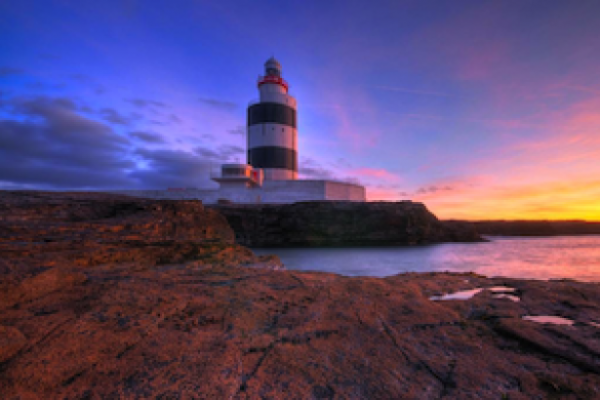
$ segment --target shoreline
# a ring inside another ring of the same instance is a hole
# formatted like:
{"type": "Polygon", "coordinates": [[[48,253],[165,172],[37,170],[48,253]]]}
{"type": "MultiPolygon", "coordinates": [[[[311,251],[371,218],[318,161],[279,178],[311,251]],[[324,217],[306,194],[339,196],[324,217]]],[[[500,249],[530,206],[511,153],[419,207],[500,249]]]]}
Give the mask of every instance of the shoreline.
{"type": "Polygon", "coordinates": [[[278,256],[260,256],[235,242],[235,233],[224,216],[196,201],[152,201],[122,197],[51,194],[22,195],[3,192],[0,198],[0,252],[0,387],[6,398],[92,398],[189,397],[248,399],[259,398],[465,398],[546,398],[567,393],[580,398],[600,397],[600,284],[565,281],[544,281],[486,277],[471,273],[409,272],[388,277],[350,277],[324,272],[286,270],[278,256]],[[471,298],[447,300],[448,296],[464,296],[466,290],[471,298]]]}

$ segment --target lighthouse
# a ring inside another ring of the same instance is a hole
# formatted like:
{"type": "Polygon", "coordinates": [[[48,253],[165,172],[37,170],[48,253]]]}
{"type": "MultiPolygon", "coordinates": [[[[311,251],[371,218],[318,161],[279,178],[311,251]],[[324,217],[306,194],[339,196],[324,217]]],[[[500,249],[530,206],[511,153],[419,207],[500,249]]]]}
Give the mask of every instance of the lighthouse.
{"type": "Polygon", "coordinates": [[[281,64],[272,56],[265,64],[265,75],[258,78],[259,101],[250,105],[247,110],[247,163],[255,169],[262,169],[265,181],[294,180],[298,179],[297,122],[297,106],[296,99],[288,94],[288,84],[282,77],[282,71],[281,64]]]}
{"type": "Polygon", "coordinates": [[[116,193],[144,197],[166,199],[198,199],[207,204],[231,203],[244,204],[287,204],[305,201],[355,201],[364,202],[366,198],[365,188],[358,184],[340,181],[316,179],[298,179],[297,110],[296,99],[288,94],[288,83],[282,78],[281,65],[273,56],[265,64],[265,70],[258,80],[259,100],[250,104],[247,110],[247,163],[228,163],[220,165],[220,170],[211,169],[210,178],[218,184],[218,188],[195,188],[160,190],[136,190],[112,191],[116,193]]]}

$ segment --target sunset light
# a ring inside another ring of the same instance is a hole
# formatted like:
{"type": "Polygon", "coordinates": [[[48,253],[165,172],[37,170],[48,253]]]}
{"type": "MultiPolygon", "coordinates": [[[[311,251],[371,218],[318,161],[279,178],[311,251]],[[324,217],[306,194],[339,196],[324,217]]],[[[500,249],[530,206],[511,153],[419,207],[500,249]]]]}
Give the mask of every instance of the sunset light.
{"type": "Polygon", "coordinates": [[[234,8],[219,2],[183,2],[179,8],[157,0],[152,8],[135,1],[116,2],[111,6],[102,2],[3,2],[0,11],[11,24],[3,24],[0,46],[4,58],[0,66],[2,164],[21,165],[19,169],[0,167],[1,188],[75,189],[163,189],[169,187],[211,187],[209,165],[246,159],[245,107],[255,96],[257,67],[273,54],[285,65],[285,78],[265,77],[291,83],[290,90],[298,100],[299,176],[304,179],[327,179],[364,184],[369,201],[422,200],[442,218],[484,219],[490,216],[509,219],[575,219],[600,220],[600,113],[600,28],[597,2],[485,2],[468,0],[431,5],[414,2],[387,2],[385,7],[365,7],[359,2],[319,4],[317,11],[300,3],[238,2],[234,8]],[[279,13],[295,18],[270,18],[275,3],[279,13]],[[62,143],[73,134],[77,142],[62,143]]]}
{"type": "Polygon", "coordinates": [[[576,399],[600,399],[600,0],[0,0],[0,399],[138,399],[283,400],[576,399]]]}

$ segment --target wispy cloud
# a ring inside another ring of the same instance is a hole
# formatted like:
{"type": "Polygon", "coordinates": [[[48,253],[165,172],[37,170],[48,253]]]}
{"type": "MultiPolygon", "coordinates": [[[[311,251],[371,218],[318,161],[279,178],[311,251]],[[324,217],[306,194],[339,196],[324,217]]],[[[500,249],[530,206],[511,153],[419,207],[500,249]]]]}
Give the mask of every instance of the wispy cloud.
{"type": "Polygon", "coordinates": [[[124,116],[121,112],[113,108],[104,108],[100,110],[101,117],[108,122],[118,125],[129,125],[133,119],[130,117],[124,116]]]}
{"type": "Polygon", "coordinates": [[[133,131],[135,132],[130,132],[129,136],[143,141],[149,143],[153,143],[157,144],[164,143],[165,141],[164,137],[156,133],[151,132],[137,131],[133,131]]]}
{"type": "Polygon", "coordinates": [[[246,133],[246,127],[240,125],[233,129],[228,130],[228,134],[229,133],[233,135],[245,135],[246,133]]]}
{"type": "Polygon", "coordinates": [[[7,77],[11,75],[19,75],[24,73],[23,69],[11,67],[0,67],[0,77],[7,77]]]}
{"type": "Polygon", "coordinates": [[[386,91],[399,92],[411,94],[430,96],[445,97],[453,97],[446,93],[439,92],[435,91],[422,90],[399,87],[379,85],[372,85],[367,87],[386,91]]]}
{"type": "Polygon", "coordinates": [[[163,102],[149,99],[137,98],[129,98],[124,100],[136,106],[141,108],[145,108],[151,106],[159,107],[162,108],[166,106],[163,102]]]}
{"type": "Polygon", "coordinates": [[[349,174],[360,177],[386,181],[399,181],[399,176],[383,168],[375,168],[363,167],[361,168],[355,169],[348,171],[349,174]]]}
{"type": "Polygon", "coordinates": [[[227,110],[233,110],[237,108],[237,104],[234,102],[217,99],[209,98],[199,98],[198,101],[203,104],[213,107],[222,109],[227,110]]]}
{"type": "Polygon", "coordinates": [[[568,85],[564,84],[566,85],[557,85],[558,88],[562,88],[570,90],[588,93],[599,95],[600,95],[600,89],[590,87],[575,85],[568,85]]]}

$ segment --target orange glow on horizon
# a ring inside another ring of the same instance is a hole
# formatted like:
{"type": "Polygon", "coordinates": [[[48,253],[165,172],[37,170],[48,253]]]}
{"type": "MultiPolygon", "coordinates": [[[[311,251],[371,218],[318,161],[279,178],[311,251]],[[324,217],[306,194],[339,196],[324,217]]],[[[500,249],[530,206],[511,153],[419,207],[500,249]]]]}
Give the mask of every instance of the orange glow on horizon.
{"type": "MultiPolygon", "coordinates": [[[[492,220],[582,220],[600,222],[600,180],[565,183],[550,182],[543,184],[509,187],[489,186],[473,187],[469,186],[457,187],[451,190],[443,190],[427,193],[408,195],[407,199],[424,203],[439,219],[492,220]]],[[[383,190],[367,190],[367,194],[370,201],[382,200],[387,201],[393,201],[402,200],[394,193],[383,190]]]]}

